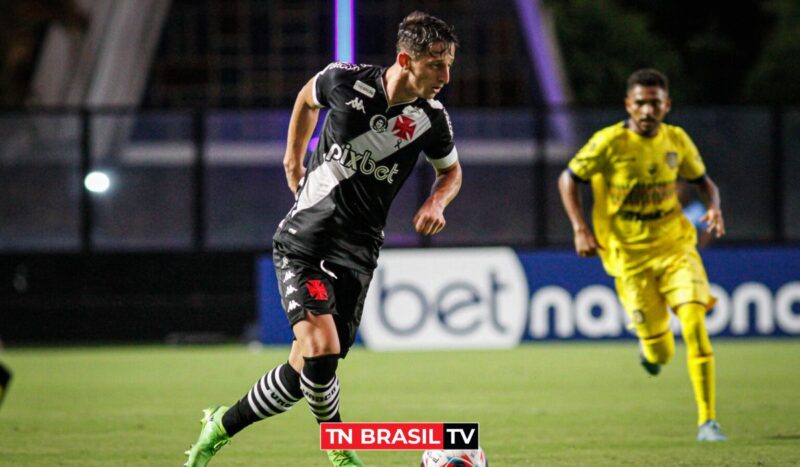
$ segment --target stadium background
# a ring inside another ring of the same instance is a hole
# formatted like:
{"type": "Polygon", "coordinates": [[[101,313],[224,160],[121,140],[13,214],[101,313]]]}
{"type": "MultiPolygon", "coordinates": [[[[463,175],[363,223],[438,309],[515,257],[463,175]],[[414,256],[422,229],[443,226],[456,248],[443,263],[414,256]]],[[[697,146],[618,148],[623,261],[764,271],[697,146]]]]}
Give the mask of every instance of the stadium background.
{"type": "MultiPolygon", "coordinates": [[[[570,256],[572,236],[557,195],[556,176],[593,131],[626,117],[622,105],[624,79],[635,67],[658,66],[670,75],[675,108],[667,121],[683,126],[694,139],[722,193],[729,234],[703,253],[729,284],[721,284],[732,298],[738,285],[757,284],[740,298],[739,315],[718,330],[741,343],[758,336],[780,337],[780,344],[796,350],[800,300],[784,296],[783,322],[777,317],[778,289],[799,281],[800,190],[793,176],[800,171],[800,69],[797,65],[800,8],[792,1],[745,1],[725,10],[692,2],[607,1],[412,1],[102,0],[3,2],[0,137],[0,337],[18,374],[25,374],[26,351],[67,352],[85,344],[197,344],[284,340],[270,333],[283,325],[277,308],[260,300],[269,293],[271,276],[260,273],[260,259],[268,257],[272,232],[291,204],[281,165],[290,107],[301,84],[344,51],[337,48],[337,8],[353,7],[353,60],[388,65],[393,59],[394,35],[401,17],[417,7],[452,22],[461,40],[451,83],[440,96],[451,115],[464,172],[464,188],[447,212],[448,228],[433,239],[414,234],[410,219],[431,185],[432,173],[424,166],[408,181],[390,213],[386,246],[399,254],[421,247],[430,257],[422,267],[439,267],[456,246],[478,254],[486,247],[508,248],[521,258],[530,294],[559,281],[570,297],[595,284],[609,284],[596,263],[580,262],[570,256]],[[86,175],[97,169],[109,174],[111,186],[102,194],[84,188],[86,175]],[[750,19],[747,28],[736,26],[743,15],[750,19]]],[[[550,327],[537,337],[560,340],[593,338],[579,330],[564,334],[552,312],[550,327]]],[[[521,334],[527,340],[538,336],[526,316],[521,334]]],[[[589,319],[603,317],[603,306],[590,307],[589,319]]],[[[789,424],[787,437],[796,440],[797,426],[789,424]]],[[[619,334],[595,336],[632,339],[620,328],[619,334]]]]}
{"type": "MultiPolygon", "coordinates": [[[[284,185],[281,163],[289,109],[298,86],[335,57],[335,2],[153,1],[149,3],[32,1],[11,7],[4,43],[8,51],[4,76],[6,109],[0,118],[0,192],[0,275],[4,317],[0,335],[7,343],[223,339],[240,337],[257,318],[255,258],[269,250],[271,234],[292,201],[284,185]],[[81,187],[85,174],[100,168],[113,177],[109,192],[94,195],[81,187]]],[[[731,27],[731,18],[712,9],[696,11],[694,23],[681,29],[666,29],[674,19],[654,5],[609,2],[604,8],[579,2],[506,2],[501,9],[483,2],[356,2],[353,41],[356,61],[390,64],[397,22],[407,10],[421,6],[454,22],[462,41],[451,84],[442,96],[453,118],[466,181],[458,200],[448,210],[448,229],[430,240],[415,235],[409,220],[431,182],[430,170],[418,170],[396,201],[386,229],[388,247],[440,247],[502,245],[525,249],[569,249],[572,235],[557,196],[556,178],[568,158],[595,130],[626,117],[621,104],[622,84],[629,69],[655,63],[671,73],[676,107],[669,119],[692,134],[723,194],[729,233],[716,247],[796,244],[800,237],[800,193],[792,175],[800,170],[800,111],[791,61],[772,74],[747,72],[774,68],[782,30],[792,31],[791,17],[750,2],[755,26],[746,32],[731,27]],[[749,91],[758,76],[777,76],[786,82],[778,99],[749,91]],[[630,30],[627,43],[615,29],[621,20],[630,30]],[[586,38],[607,32],[607,43],[593,44],[586,38]],[[584,61],[593,52],[603,67],[584,61]]]]}

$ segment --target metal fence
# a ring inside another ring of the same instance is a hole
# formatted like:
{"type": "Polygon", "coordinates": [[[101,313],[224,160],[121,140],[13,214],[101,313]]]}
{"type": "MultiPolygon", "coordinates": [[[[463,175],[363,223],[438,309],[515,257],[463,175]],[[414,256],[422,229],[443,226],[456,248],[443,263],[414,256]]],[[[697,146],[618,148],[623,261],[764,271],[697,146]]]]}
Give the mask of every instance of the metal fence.
{"type": "MultiPolygon", "coordinates": [[[[228,110],[42,109],[0,113],[0,252],[241,251],[269,250],[272,232],[293,203],[281,167],[289,115],[287,110],[228,110]],[[105,170],[112,182],[106,193],[91,193],[83,187],[84,177],[92,170],[105,170]]],[[[569,246],[572,236],[557,193],[556,178],[568,160],[594,132],[626,117],[622,108],[568,108],[545,111],[534,109],[450,109],[464,173],[463,190],[447,211],[448,227],[433,239],[415,235],[410,221],[415,211],[427,195],[434,175],[428,166],[416,171],[396,198],[386,229],[387,246],[443,246],[508,245],[524,247],[569,246]]],[[[800,241],[800,187],[789,174],[800,173],[800,109],[726,107],[722,108],[680,108],[673,112],[669,122],[683,126],[694,139],[722,193],[730,243],[783,243],[800,241]]]]}

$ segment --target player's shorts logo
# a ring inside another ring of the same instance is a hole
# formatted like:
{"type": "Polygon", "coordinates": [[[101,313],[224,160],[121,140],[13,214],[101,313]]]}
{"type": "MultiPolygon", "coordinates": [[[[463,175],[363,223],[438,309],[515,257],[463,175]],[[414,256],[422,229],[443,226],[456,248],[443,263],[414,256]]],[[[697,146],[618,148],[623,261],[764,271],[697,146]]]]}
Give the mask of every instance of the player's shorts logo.
{"type": "Polygon", "coordinates": [[[377,133],[383,133],[387,129],[388,125],[388,121],[386,117],[382,115],[374,115],[370,120],[369,124],[372,130],[377,133]]]}
{"type": "Polygon", "coordinates": [[[678,164],[678,154],[675,152],[667,152],[666,155],[666,164],[672,169],[676,168],[678,164]]]}
{"type": "Polygon", "coordinates": [[[306,286],[312,298],[316,300],[327,300],[328,296],[326,288],[322,281],[317,279],[309,279],[306,284],[306,286]]]}

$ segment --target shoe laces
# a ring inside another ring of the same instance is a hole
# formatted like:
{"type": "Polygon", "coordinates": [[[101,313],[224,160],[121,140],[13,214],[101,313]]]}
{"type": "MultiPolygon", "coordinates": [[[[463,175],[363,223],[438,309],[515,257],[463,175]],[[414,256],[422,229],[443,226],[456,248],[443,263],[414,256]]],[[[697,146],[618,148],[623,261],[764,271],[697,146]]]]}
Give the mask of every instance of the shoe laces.
{"type": "Polygon", "coordinates": [[[210,446],[210,449],[212,453],[212,454],[216,454],[222,447],[230,443],[230,439],[223,439],[210,446]]]}
{"type": "Polygon", "coordinates": [[[331,460],[341,463],[342,462],[349,462],[347,463],[354,461],[349,451],[345,450],[331,450],[330,452],[331,456],[331,460]]]}

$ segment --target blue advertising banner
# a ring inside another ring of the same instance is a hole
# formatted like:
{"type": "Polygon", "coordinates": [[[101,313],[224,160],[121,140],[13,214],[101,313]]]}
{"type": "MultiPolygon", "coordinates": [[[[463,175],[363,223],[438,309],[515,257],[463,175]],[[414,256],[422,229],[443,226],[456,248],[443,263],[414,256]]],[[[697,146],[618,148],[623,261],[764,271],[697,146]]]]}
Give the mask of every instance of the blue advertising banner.
{"type": "MultiPolygon", "coordinates": [[[[717,304],[707,315],[707,327],[711,336],[800,336],[800,249],[763,248],[759,249],[712,249],[702,251],[702,256],[717,304]]],[[[571,252],[558,253],[520,253],[519,256],[526,273],[532,293],[526,339],[615,338],[627,335],[621,307],[617,300],[612,278],[606,275],[599,260],[578,258],[571,252]]],[[[677,331],[677,318],[672,322],[677,331]]]]}
{"type": "Polygon", "coordinates": [[[274,267],[272,256],[264,256],[258,259],[256,270],[257,302],[261,343],[269,344],[286,344],[291,343],[293,336],[288,320],[283,310],[274,267]]]}
{"type": "MultiPolygon", "coordinates": [[[[377,350],[392,350],[434,348],[508,348],[526,340],[616,339],[634,337],[627,327],[628,321],[617,299],[612,279],[606,275],[598,259],[582,259],[569,252],[517,252],[508,248],[469,248],[460,249],[384,250],[366,301],[360,336],[366,345],[377,350]]],[[[800,249],[783,248],[705,249],[702,254],[717,303],[707,316],[707,327],[711,336],[800,336],[800,249]]],[[[262,341],[266,343],[287,343],[291,341],[291,333],[281,306],[271,258],[265,257],[259,260],[258,297],[262,341]]],[[[678,332],[678,320],[672,322],[678,332]]]]}

